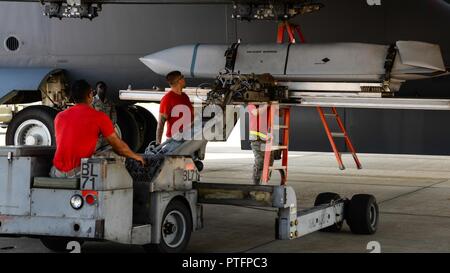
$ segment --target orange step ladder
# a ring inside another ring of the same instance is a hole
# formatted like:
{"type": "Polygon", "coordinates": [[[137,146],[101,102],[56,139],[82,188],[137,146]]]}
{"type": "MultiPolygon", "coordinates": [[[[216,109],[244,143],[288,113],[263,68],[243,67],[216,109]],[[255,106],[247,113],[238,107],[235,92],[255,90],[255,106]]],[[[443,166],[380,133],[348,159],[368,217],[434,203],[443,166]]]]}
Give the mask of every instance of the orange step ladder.
{"type": "Polygon", "coordinates": [[[349,151],[352,155],[358,169],[362,169],[362,166],[356,154],[356,150],[352,144],[348,134],[342,121],[335,107],[331,107],[331,113],[325,113],[322,107],[317,106],[317,110],[321,119],[323,125],[331,146],[337,160],[340,169],[344,171],[345,167],[342,160],[342,156],[338,149],[334,140],[336,138],[344,138],[346,144],[349,151]],[[327,118],[329,117],[334,118],[338,125],[340,132],[332,132],[328,123],[327,118]]]}
{"type": "MultiPolygon", "coordinates": [[[[338,150],[336,145],[334,139],[339,137],[344,138],[348,149],[352,155],[358,169],[362,169],[362,166],[356,154],[356,150],[352,144],[348,134],[345,129],[345,127],[335,107],[331,107],[332,113],[324,113],[322,107],[318,106],[317,109],[331,146],[338,162],[339,168],[344,171],[345,167],[342,161],[342,155],[338,150]],[[339,127],[340,132],[331,132],[326,117],[329,116],[334,117],[339,127]]],[[[286,20],[279,23],[278,27],[277,38],[277,43],[282,44],[284,41],[284,33],[287,32],[289,39],[289,43],[296,43],[295,34],[296,32],[301,43],[305,43],[305,39],[299,25],[293,24],[286,20]]],[[[268,171],[264,170],[263,174],[268,171]]],[[[268,161],[270,164],[270,159],[268,161]]],[[[264,166],[266,167],[266,163],[264,166]]],[[[266,162],[266,156],[265,159],[266,162]]]]}
{"type": "Polygon", "coordinates": [[[269,103],[267,111],[268,115],[268,123],[267,128],[268,136],[265,147],[264,164],[262,176],[262,183],[268,184],[272,171],[277,170],[281,173],[281,185],[287,185],[288,161],[289,131],[290,125],[290,106],[281,106],[277,103],[269,103]],[[281,156],[276,160],[281,160],[281,166],[274,166],[271,158],[275,156],[271,154],[275,151],[281,151],[281,156]],[[281,137],[281,141],[279,141],[280,135],[281,137]]]}
{"type": "Polygon", "coordinates": [[[290,44],[291,43],[296,43],[295,34],[296,32],[297,34],[301,43],[305,43],[305,40],[299,25],[297,25],[293,24],[288,21],[283,21],[278,24],[277,41],[278,45],[279,44],[283,43],[284,37],[284,35],[285,31],[288,35],[290,44]]]}

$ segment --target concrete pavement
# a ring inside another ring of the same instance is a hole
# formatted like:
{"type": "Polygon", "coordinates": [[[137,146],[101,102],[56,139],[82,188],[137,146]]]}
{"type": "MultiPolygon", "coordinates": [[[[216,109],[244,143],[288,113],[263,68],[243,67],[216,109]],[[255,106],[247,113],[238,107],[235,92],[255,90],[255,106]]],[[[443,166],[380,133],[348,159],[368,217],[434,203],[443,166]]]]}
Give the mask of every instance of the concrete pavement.
{"type": "MultiPolygon", "coordinates": [[[[382,155],[359,154],[364,170],[356,170],[350,155],[343,156],[347,169],[340,172],[334,157],[331,153],[313,153],[291,152],[289,160],[289,184],[296,190],[299,208],[311,207],[317,194],[332,191],[348,197],[358,193],[371,193],[377,198],[381,212],[378,232],[374,235],[353,235],[346,224],[341,232],[332,234],[318,232],[293,241],[274,241],[274,226],[276,213],[275,209],[211,205],[204,205],[205,228],[193,234],[187,251],[196,253],[239,252],[265,253],[270,252],[370,252],[366,249],[368,242],[375,241],[380,243],[382,252],[450,252],[450,156],[382,155]]],[[[206,182],[235,183],[250,183],[253,158],[251,151],[242,151],[234,147],[213,146],[208,148],[202,180],[206,182]]],[[[21,238],[0,238],[0,252],[48,252],[37,239],[21,238]]],[[[109,243],[91,243],[85,243],[82,252],[142,252],[141,248],[109,243]]],[[[275,173],[271,183],[275,184],[280,180],[275,173]]]]}

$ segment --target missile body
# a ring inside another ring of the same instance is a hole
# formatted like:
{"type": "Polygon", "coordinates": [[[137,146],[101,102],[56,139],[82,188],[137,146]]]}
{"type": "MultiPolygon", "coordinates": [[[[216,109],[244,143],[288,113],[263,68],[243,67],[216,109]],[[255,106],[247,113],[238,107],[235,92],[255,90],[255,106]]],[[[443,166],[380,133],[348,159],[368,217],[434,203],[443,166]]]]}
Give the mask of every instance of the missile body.
{"type": "MultiPolygon", "coordinates": [[[[379,82],[386,78],[386,62],[390,46],[384,45],[357,43],[330,43],[328,44],[240,44],[237,49],[237,54],[235,60],[234,71],[243,74],[257,74],[270,73],[276,80],[294,82],[379,82]]],[[[193,78],[214,79],[225,67],[225,59],[224,54],[230,45],[224,44],[194,44],[174,47],[151,54],[139,59],[156,73],[164,76],[170,71],[179,70],[187,77],[193,78]]],[[[391,71],[389,75],[391,82],[401,83],[406,80],[421,79],[445,74],[446,70],[439,45],[413,41],[398,41],[395,46],[391,71]]],[[[399,85],[393,88],[398,89],[399,85]]]]}

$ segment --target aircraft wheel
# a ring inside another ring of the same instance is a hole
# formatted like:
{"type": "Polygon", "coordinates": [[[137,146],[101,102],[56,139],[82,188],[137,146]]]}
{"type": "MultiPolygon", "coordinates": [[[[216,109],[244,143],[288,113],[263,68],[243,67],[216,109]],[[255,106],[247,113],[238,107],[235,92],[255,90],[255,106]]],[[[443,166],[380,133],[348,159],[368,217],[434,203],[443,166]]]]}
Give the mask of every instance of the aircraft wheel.
{"type": "Polygon", "coordinates": [[[379,209],[377,204],[376,199],[373,195],[362,194],[358,194],[353,196],[348,206],[347,221],[353,234],[374,234],[377,229],[379,218],[379,209]]]}
{"type": "Polygon", "coordinates": [[[193,226],[190,210],[182,201],[175,199],[170,202],[165,211],[163,216],[163,220],[161,223],[161,236],[159,244],[152,244],[144,245],[144,249],[149,252],[170,253],[180,253],[185,249],[189,242],[193,226]]]}
{"type": "MultiPolygon", "coordinates": [[[[336,193],[328,192],[324,192],[326,193],[321,193],[317,196],[315,201],[314,206],[317,206],[325,204],[329,204],[333,201],[337,201],[337,200],[341,199],[340,195],[336,193]]],[[[342,222],[336,223],[333,225],[322,229],[319,231],[326,232],[339,232],[342,228],[343,224],[343,220],[342,222]]]]}
{"type": "Polygon", "coordinates": [[[117,126],[123,141],[128,144],[131,150],[135,152],[138,150],[139,138],[139,128],[136,120],[133,115],[126,106],[117,106],[117,126]]]}
{"type": "Polygon", "coordinates": [[[7,129],[5,141],[7,145],[26,145],[49,146],[54,146],[56,142],[54,132],[54,119],[59,111],[46,106],[38,105],[36,106],[30,106],[25,108],[16,114],[9,124],[7,129]]]}
{"type": "Polygon", "coordinates": [[[138,153],[144,153],[149,144],[156,139],[156,132],[157,122],[154,116],[148,110],[141,106],[135,105],[136,109],[135,113],[134,113],[137,121],[140,126],[141,141],[139,150],[138,148],[138,153]]]}

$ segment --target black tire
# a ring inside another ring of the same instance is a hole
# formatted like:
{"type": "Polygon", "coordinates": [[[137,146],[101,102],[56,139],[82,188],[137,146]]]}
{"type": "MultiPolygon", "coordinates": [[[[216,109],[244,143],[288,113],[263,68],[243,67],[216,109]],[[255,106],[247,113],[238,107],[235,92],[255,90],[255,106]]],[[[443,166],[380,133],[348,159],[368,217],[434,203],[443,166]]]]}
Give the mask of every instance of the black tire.
{"type": "Polygon", "coordinates": [[[194,162],[198,171],[199,172],[200,172],[204,169],[204,165],[202,161],[198,160],[194,161],[194,162]]]}
{"type": "Polygon", "coordinates": [[[117,106],[117,126],[119,127],[122,139],[126,143],[127,143],[131,150],[135,152],[138,150],[139,138],[139,128],[136,120],[134,116],[128,109],[128,107],[124,106],[117,106]]]}
{"type": "MultiPolygon", "coordinates": [[[[321,193],[316,197],[315,201],[314,206],[317,206],[325,204],[329,204],[333,201],[335,201],[341,199],[340,195],[336,193],[328,192],[324,192],[326,193],[321,193]]],[[[342,228],[343,224],[343,220],[342,222],[336,223],[334,225],[324,228],[319,231],[323,232],[339,232],[342,228]]]]}
{"type": "Polygon", "coordinates": [[[153,114],[143,107],[135,105],[136,109],[135,113],[135,117],[139,126],[141,138],[140,145],[138,149],[138,153],[144,153],[149,144],[156,139],[156,132],[157,122],[153,114]]]}
{"type": "Polygon", "coordinates": [[[362,194],[358,194],[353,196],[349,204],[348,205],[347,222],[353,234],[364,234],[369,235],[375,233],[377,229],[379,217],[379,211],[376,199],[373,195],[362,194]]]}
{"type": "Polygon", "coordinates": [[[14,139],[17,129],[25,122],[29,120],[37,120],[43,123],[47,128],[50,134],[51,138],[51,146],[55,146],[56,141],[55,139],[54,120],[58,112],[58,111],[52,108],[45,106],[39,105],[26,107],[15,115],[9,124],[7,130],[5,140],[6,145],[17,145],[20,143],[15,143],[14,139]]]}
{"type": "Polygon", "coordinates": [[[161,224],[161,239],[159,244],[149,244],[143,246],[145,250],[149,252],[170,253],[180,253],[184,251],[188,244],[190,239],[193,227],[191,214],[189,209],[185,203],[180,200],[176,199],[170,202],[165,211],[163,216],[163,220],[161,224]],[[178,244],[175,246],[170,246],[165,242],[164,237],[167,230],[164,226],[171,222],[164,221],[169,214],[174,212],[178,216],[182,216],[185,222],[185,232],[183,238],[177,238],[182,236],[177,236],[174,240],[178,244]]]}
{"type": "MultiPolygon", "coordinates": [[[[70,238],[50,237],[43,237],[45,238],[40,238],[41,243],[47,248],[50,250],[57,252],[70,252],[67,248],[68,243],[72,241],[76,241],[74,239],[70,238]]],[[[81,240],[77,240],[81,245],[85,242],[81,240]]]]}

